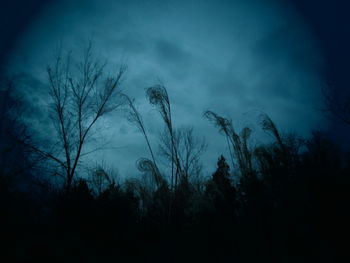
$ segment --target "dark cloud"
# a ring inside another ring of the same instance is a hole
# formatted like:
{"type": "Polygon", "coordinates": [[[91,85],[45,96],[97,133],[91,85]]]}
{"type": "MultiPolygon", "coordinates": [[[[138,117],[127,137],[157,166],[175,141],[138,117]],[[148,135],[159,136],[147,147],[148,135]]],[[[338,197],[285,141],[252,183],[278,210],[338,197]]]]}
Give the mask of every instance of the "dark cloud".
{"type": "Polygon", "coordinates": [[[179,78],[180,80],[185,77],[189,74],[191,74],[190,69],[191,63],[194,61],[190,53],[185,51],[181,46],[179,46],[176,40],[169,40],[161,39],[156,41],[155,42],[155,57],[158,61],[159,65],[162,65],[167,68],[171,71],[175,78],[179,78]]]}
{"type": "MultiPolygon", "coordinates": [[[[290,1],[296,8],[313,31],[323,52],[325,62],[324,75],[327,80],[328,86],[331,92],[343,98],[350,97],[350,80],[349,76],[350,60],[350,26],[349,28],[350,20],[349,12],[350,10],[350,2],[341,0],[311,0],[307,1],[297,0],[290,1]]],[[[338,139],[341,144],[345,142],[350,145],[349,137],[350,127],[333,121],[329,127],[329,131],[333,137],[338,139]]]]}
{"type": "MultiPolygon", "coordinates": [[[[322,121],[321,113],[315,110],[319,105],[320,96],[319,91],[324,80],[322,75],[323,57],[315,38],[298,14],[288,5],[280,1],[217,1],[104,1],[90,0],[88,1],[60,1],[50,7],[22,37],[12,57],[13,62],[11,67],[13,71],[28,71],[41,82],[45,82],[44,70],[54,47],[60,39],[68,46],[79,47],[83,41],[91,37],[99,54],[113,64],[127,62],[129,70],[123,89],[131,96],[137,98],[137,104],[144,117],[152,143],[157,143],[162,124],[157,112],[149,105],[144,97],[144,89],[154,84],[160,79],[167,86],[173,106],[174,122],[176,126],[183,126],[193,125],[198,136],[205,136],[209,142],[209,148],[204,160],[210,170],[215,164],[217,156],[225,149],[225,142],[208,121],[202,118],[203,111],[209,109],[233,118],[238,129],[247,124],[256,123],[258,114],[265,110],[282,129],[294,129],[305,136],[322,121]]],[[[120,147],[115,152],[101,153],[100,157],[117,165],[124,164],[119,169],[133,174],[134,161],[139,157],[148,155],[141,135],[120,115],[108,116],[101,125],[106,128],[103,137],[110,138],[112,145],[120,147]]],[[[43,85],[38,85],[38,96],[45,104],[45,89],[43,85]]]]}
{"type": "Polygon", "coordinates": [[[26,1],[16,0],[1,0],[0,17],[0,30],[1,34],[0,49],[0,67],[3,67],[9,57],[10,53],[16,45],[21,33],[23,33],[30,25],[32,21],[49,3],[54,2],[51,0],[30,0],[26,1]]]}

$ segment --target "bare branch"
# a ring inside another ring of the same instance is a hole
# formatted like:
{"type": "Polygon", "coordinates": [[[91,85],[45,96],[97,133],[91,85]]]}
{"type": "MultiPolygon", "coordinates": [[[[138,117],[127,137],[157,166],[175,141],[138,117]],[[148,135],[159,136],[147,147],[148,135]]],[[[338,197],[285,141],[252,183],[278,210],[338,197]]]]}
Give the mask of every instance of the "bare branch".
{"type": "MultiPolygon", "coordinates": [[[[120,94],[119,89],[122,78],[126,70],[126,66],[121,66],[115,76],[105,76],[104,72],[107,64],[95,58],[93,54],[92,43],[89,43],[83,54],[82,59],[77,63],[73,63],[71,53],[64,56],[60,53],[56,58],[53,64],[47,68],[48,79],[49,83],[49,94],[52,102],[51,107],[51,115],[53,123],[56,128],[56,135],[57,139],[60,143],[60,148],[55,155],[41,149],[36,149],[37,152],[59,163],[64,169],[66,173],[66,186],[69,190],[78,165],[82,156],[86,156],[89,152],[82,152],[88,136],[95,125],[102,116],[118,108],[121,104],[117,102],[117,98],[120,94]],[[64,156],[60,156],[60,152],[64,152],[64,156]]],[[[91,153],[99,149],[94,149],[91,153]]]]}

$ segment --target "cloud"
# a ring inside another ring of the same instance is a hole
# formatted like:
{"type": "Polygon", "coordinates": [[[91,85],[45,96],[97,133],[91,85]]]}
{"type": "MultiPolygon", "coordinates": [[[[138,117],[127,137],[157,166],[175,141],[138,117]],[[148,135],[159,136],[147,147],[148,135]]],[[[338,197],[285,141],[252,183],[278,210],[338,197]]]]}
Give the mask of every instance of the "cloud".
{"type": "MultiPolygon", "coordinates": [[[[263,111],[269,114],[283,130],[292,129],[304,135],[308,134],[311,129],[319,127],[322,121],[321,114],[316,110],[320,104],[319,89],[324,80],[322,76],[323,58],[312,33],[296,13],[281,1],[194,1],[110,1],[88,0],[90,1],[60,1],[48,8],[27,33],[22,36],[22,40],[13,54],[13,63],[11,67],[13,71],[28,71],[43,80],[42,73],[53,49],[60,39],[68,46],[80,47],[82,42],[91,36],[98,54],[116,64],[124,60],[128,65],[129,70],[124,86],[124,91],[137,99],[138,106],[144,117],[152,142],[156,145],[158,134],[162,129],[162,123],[157,113],[147,102],[144,96],[144,89],[156,83],[160,79],[167,86],[173,106],[174,124],[178,126],[185,125],[193,125],[199,137],[205,135],[210,145],[204,158],[208,171],[213,169],[217,158],[226,148],[224,141],[208,121],[202,118],[203,111],[209,109],[233,118],[238,128],[247,124],[252,125],[256,123],[259,112],[263,111]]],[[[100,158],[104,158],[118,166],[120,171],[131,174],[137,173],[134,167],[134,160],[148,154],[143,139],[121,116],[112,115],[105,120],[110,128],[108,134],[112,136],[113,145],[123,147],[115,151],[101,154],[100,158]]],[[[38,93],[45,94],[44,86],[40,84],[38,93]]]]}

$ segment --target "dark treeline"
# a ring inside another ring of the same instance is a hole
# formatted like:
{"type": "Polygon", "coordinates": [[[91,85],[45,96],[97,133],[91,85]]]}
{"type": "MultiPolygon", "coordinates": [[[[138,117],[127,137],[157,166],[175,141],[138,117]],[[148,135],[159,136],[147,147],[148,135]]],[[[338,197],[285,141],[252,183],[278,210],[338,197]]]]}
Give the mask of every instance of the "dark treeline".
{"type": "Polygon", "coordinates": [[[170,99],[164,86],[157,85],[147,89],[146,95],[150,103],[157,108],[166,126],[160,137],[161,156],[156,154],[148,137],[146,126],[132,99],[125,94],[115,93],[124,73],[123,66],[115,78],[107,78],[102,89],[95,92],[96,84],[102,76],[103,65],[92,63],[90,48],[81,67],[82,77],[71,76],[67,67],[58,59],[54,67],[47,70],[50,83],[51,108],[57,136],[61,149],[49,152],[37,143],[27,127],[18,117],[21,111],[19,98],[13,97],[12,82],[3,83],[1,112],[0,229],[1,247],[0,258],[5,262],[36,262],[41,259],[50,262],[336,262],[342,262],[347,255],[349,241],[350,161],[347,153],[321,132],[314,132],[310,138],[304,139],[292,134],[282,134],[267,115],[261,115],[261,128],[273,138],[269,144],[250,146],[251,131],[248,127],[237,133],[231,120],[208,110],[203,116],[214,123],[227,141],[230,156],[218,156],[217,166],[209,177],[204,177],[199,158],[205,149],[205,142],[197,139],[192,129],[177,129],[173,127],[170,99]],[[118,107],[123,107],[129,121],[137,126],[143,135],[151,157],[138,159],[137,166],[143,176],[117,181],[112,172],[102,166],[93,169],[87,174],[77,171],[86,136],[100,117],[118,107]],[[44,169],[36,168],[43,165],[50,166],[60,180],[47,179],[44,169]],[[169,162],[169,174],[163,173],[158,161],[161,157],[169,162]],[[119,99],[117,103],[109,104],[115,94],[119,99]]]}

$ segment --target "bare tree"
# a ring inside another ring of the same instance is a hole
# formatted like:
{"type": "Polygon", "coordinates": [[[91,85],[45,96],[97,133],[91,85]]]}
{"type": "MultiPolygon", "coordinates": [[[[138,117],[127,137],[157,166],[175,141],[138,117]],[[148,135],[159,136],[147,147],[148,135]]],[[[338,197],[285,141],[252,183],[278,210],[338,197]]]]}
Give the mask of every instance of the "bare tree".
{"type": "MultiPolygon", "coordinates": [[[[192,176],[194,177],[199,175],[201,171],[202,167],[200,160],[201,155],[203,154],[205,150],[207,145],[203,137],[202,139],[195,138],[193,128],[191,127],[184,127],[179,129],[174,130],[174,142],[176,146],[180,163],[183,170],[182,179],[188,180],[192,176]]],[[[160,137],[160,145],[159,143],[160,152],[164,157],[176,165],[176,161],[173,157],[172,152],[172,141],[167,132],[163,132],[160,137]]]]}
{"type": "Polygon", "coordinates": [[[79,162],[83,154],[82,150],[95,125],[102,116],[118,108],[122,102],[118,98],[120,94],[119,87],[126,68],[125,66],[121,66],[115,76],[110,76],[105,74],[106,63],[101,63],[98,59],[94,57],[91,43],[89,43],[80,61],[75,64],[72,60],[71,52],[66,55],[57,55],[53,64],[47,68],[47,72],[49,83],[49,94],[51,101],[50,107],[51,113],[51,118],[55,128],[55,137],[57,140],[55,153],[43,150],[38,147],[34,147],[38,153],[54,161],[61,167],[64,172],[65,184],[66,189],[70,190],[79,162]]]}

